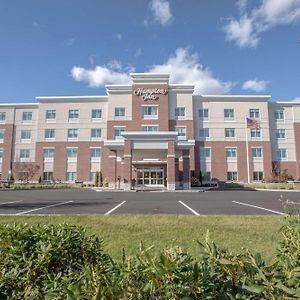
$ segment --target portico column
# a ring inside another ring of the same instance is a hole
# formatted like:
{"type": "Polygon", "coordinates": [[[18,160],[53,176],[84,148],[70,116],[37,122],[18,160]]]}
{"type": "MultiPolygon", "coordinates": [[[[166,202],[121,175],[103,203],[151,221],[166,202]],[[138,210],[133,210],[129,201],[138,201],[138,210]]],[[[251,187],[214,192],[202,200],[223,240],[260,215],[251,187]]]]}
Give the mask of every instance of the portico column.
{"type": "Polygon", "coordinates": [[[109,189],[115,189],[116,187],[116,151],[109,151],[109,157],[108,155],[109,163],[109,167],[106,171],[109,179],[108,182],[109,189]]]}
{"type": "Polygon", "coordinates": [[[125,140],[124,147],[124,157],[123,172],[124,190],[131,190],[132,180],[132,150],[131,141],[129,140],[125,140]]]}
{"type": "Polygon", "coordinates": [[[183,165],[183,188],[186,189],[190,189],[191,187],[191,183],[190,160],[190,150],[184,150],[182,151],[183,165]]]}
{"type": "Polygon", "coordinates": [[[168,141],[168,145],[167,164],[167,189],[170,190],[175,190],[175,180],[176,182],[175,175],[175,141],[168,141]]]}

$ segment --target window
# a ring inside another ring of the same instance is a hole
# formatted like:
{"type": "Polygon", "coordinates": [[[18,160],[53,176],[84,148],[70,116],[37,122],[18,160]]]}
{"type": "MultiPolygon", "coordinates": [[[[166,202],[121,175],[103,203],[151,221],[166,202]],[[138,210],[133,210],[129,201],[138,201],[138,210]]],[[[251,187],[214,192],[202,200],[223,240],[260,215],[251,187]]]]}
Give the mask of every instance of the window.
{"type": "Polygon", "coordinates": [[[0,112],[0,123],[4,123],[6,119],[6,112],[0,112]]]}
{"type": "Polygon", "coordinates": [[[144,106],[143,109],[143,118],[146,119],[157,119],[158,117],[158,107],[156,106],[144,106]]]}
{"type": "Polygon", "coordinates": [[[157,125],[142,125],[142,130],[145,132],[157,132],[159,128],[159,126],[157,125]]]}
{"type": "Polygon", "coordinates": [[[101,119],[102,117],[102,110],[100,109],[92,109],[91,116],[92,114],[92,119],[101,119]]]}
{"type": "Polygon", "coordinates": [[[238,157],[237,156],[237,149],[235,148],[226,148],[226,157],[230,159],[238,157]]]}
{"type": "Polygon", "coordinates": [[[255,159],[262,159],[263,153],[263,149],[261,148],[252,148],[252,158],[255,159]]]}
{"type": "Polygon", "coordinates": [[[249,112],[249,117],[252,119],[259,119],[260,117],[260,110],[258,109],[250,109],[249,112]]]}
{"type": "Polygon", "coordinates": [[[90,173],[90,181],[95,182],[96,180],[96,172],[92,171],[90,173]]]}
{"type": "Polygon", "coordinates": [[[182,139],[184,138],[185,140],[186,136],[186,127],[176,127],[175,130],[177,131],[179,139],[181,138],[182,139]]]}
{"type": "Polygon", "coordinates": [[[3,152],[3,148],[0,148],[0,158],[2,161],[4,150],[3,152]]]}
{"type": "Polygon", "coordinates": [[[76,148],[67,148],[67,156],[68,160],[70,158],[77,158],[78,149],[76,148]]]}
{"type": "Polygon", "coordinates": [[[284,120],[284,111],[282,110],[277,110],[276,112],[275,110],[274,117],[275,115],[275,120],[284,120]]]}
{"type": "Polygon", "coordinates": [[[287,160],[288,156],[287,153],[287,149],[278,149],[277,152],[277,159],[280,160],[287,160]]]}
{"type": "Polygon", "coordinates": [[[261,129],[259,128],[252,128],[251,127],[250,132],[251,139],[260,139],[261,137],[261,129]]]}
{"type": "Polygon", "coordinates": [[[22,121],[25,122],[31,122],[32,120],[32,112],[23,112],[22,115],[22,121]]]}
{"type": "Polygon", "coordinates": [[[180,119],[184,119],[185,117],[185,107],[176,107],[175,110],[175,118],[180,119]]]}
{"type": "Polygon", "coordinates": [[[115,110],[115,118],[118,119],[124,119],[125,117],[125,108],[123,107],[116,107],[115,110]]]}
{"type": "Polygon", "coordinates": [[[69,110],[69,121],[77,121],[79,117],[79,110],[75,109],[71,109],[73,110],[69,110]]]}
{"type": "Polygon", "coordinates": [[[45,139],[55,139],[55,129],[45,129],[45,139]]]}
{"type": "Polygon", "coordinates": [[[225,128],[225,138],[235,138],[235,128],[225,128]]]}
{"type": "Polygon", "coordinates": [[[91,131],[91,138],[93,139],[97,139],[101,138],[101,128],[92,128],[91,131]]]}
{"type": "Polygon", "coordinates": [[[0,129],[0,143],[3,143],[4,139],[4,130],[2,129],[0,129]]]}
{"type": "Polygon", "coordinates": [[[279,139],[285,139],[286,137],[286,130],[284,129],[277,129],[276,132],[276,138],[279,139]]]}
{"type": "Polygon", "coordinates": [[[228,171],[227,174],[227,180],[230,181],[237,181],[238,178],[237,173],[236,171],[228,171]]]}
{"type": "Polygon", "coordinates": [[[20,149],[20,156],[21,160],[23,158],[30,158],[30,150],[28,149],[20,149]]]}
{"type": "Polygon", "coordinates": [[[43,172],[43,180],[46,181],[53,181],[53,172],[43,172]]]}
{"type": "Polygon", "coordinates": [[[78,137],[78,129],[72,128],[70,129],[68,129],[68,139],[77,139],[78,137]]]}
{"type": "Polygon", "coordinates": [[[31,138],[31,131],[29,130],[22,130],[21,133],[21,140],[30,140],[31,138]]]}
{"type": "Polygon", "coordinates": [[[43,154],[44,158],[53,158],[54,156],[54,149],[52,148],[44,148],[43,150],[43,154]]]}
{"type": "Polygon", "coordinates": [[[210,135],[209,130],[209,128],[200,128],[199,131],[199,135],[200,139],[209,139],[210,135]]]}
{"type": "Polygon", "coordinates": [[[200,109],[198,110],[198,114],[199,118],[203,120],[207,120],[208,118],[208,109],[204,108],[206,109],[200,109]]]}
{"type": "Polygon", "coordinates": [[[46,110],[46,121],[54,121],[56,118],[56,110],[46,110]]]}
{"type": "Polygon", "coordinates": [[[100,158],[101,153],[101,149],[99,148],[91,148],[90,150],[90,154],[91,158],[100,158]]]}
{"type": "Polygon", "coordinates": [[[201,171],[202,179],[202,181],[210,181],[211,179],[211,172],[206,171],[204,172],[201,171]]]}
{"type": "Polygon", "coordinates": [[[211,156],[211,148],[203,147],[201,147],[200,150],[200,159],[209,159],[211,156]]]}
{"type": "Polygon", "coordinates": [[[115,139],[121,139],[123,138],[121,134],[121,133],[125,131],[125,128],[123,127],[115,127],[114,130],[115,139]]]}
{"type": "Polygon", "coordinates": [[[75,172],[67,172],[66,176],[66,180],[72,182],[76,181],[77,177],[77,173],[75,172]]]}
{"type": "Polygon", "coordinates": [[[253,174],[253,181],[262,181],[264,176],[262,175],[264,175],[262,171],[254,171],[253,174]]]}
{"type": "Polygon", "coordinates": [[[234,120],[234,109],[224,109],[224,119],[227,120],[234,120]]]}

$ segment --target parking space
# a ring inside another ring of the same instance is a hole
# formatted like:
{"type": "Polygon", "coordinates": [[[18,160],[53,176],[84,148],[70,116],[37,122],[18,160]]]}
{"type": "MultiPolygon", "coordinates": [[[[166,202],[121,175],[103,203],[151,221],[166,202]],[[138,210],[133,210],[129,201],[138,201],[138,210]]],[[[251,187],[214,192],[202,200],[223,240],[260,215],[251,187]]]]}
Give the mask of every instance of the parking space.
{"type": "Polygon", "coordinates": [[[171,214],[194,215],[284,215],[286,211],[285,203],[288,203],[288,209],[296,212],[300,207],[300,192],[277,192],[255,191],[219,191],[197,192],[138,192],[134,193],[128,192],[98,192],[88,189],[68,189],[64,190],[44,190],[0,191],[0,215],[31,215],[41,214],[45,215],[66,214],[98,214],[102,215],[119,214],[171,214]]]}

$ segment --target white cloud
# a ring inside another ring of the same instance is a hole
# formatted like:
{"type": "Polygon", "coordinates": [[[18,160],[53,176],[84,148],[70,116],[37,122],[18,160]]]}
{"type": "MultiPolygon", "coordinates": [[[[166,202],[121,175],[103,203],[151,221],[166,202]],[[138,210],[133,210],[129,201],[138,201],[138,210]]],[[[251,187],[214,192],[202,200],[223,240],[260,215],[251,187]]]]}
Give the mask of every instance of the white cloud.
{"type": "Polygon", "coordinates": [[[98,87],[103,86],[106,84],[126,84],[130,83],[130,77],[129,73],[135,71],[134,67],[129,66],[125,67],[118,61],[115,60],[110,62],[107,66],[105,65],[101,66],[97,66],[93,69],[86,69],[78,66],[74,66],[71,71],[71,74],[74,80],[79,81],[86,82],[91,87],[98,87]]]}
{"type": "Polygon", "coordinates": [[[141,56],[143,53],[142,49],[140,48],[136,49],[136,50],[134,54],[135,57],[141,56]]]}
{"type": "Polygon", "coordinates": [[[268,82],[263,80],[247,80],[249,81],[245,81],[242,86],[242,89],[247,90],[251,90],[257,92],[261,92],[265,90],[267,90],[266,89],[268,82]]]}
{"type": "MultiPolygon", "coordinates": [[[[172,22],[173,18],[171,11],[169,2],[166,0],[151,0],[150,4],[150,8],[152,11],[154,19],[162,25],[164,26],[169,24],[172,22]]],[[[148,21],[144,21],[144,25],[148,25],[148,21]]]]}
{"type": "Polygon", "coordinates": [[[70,46],[74,45],[76,41],[76,37],[70,37],[72,38],[68,38],[67,43],[68,46],[70,46]]]}
{"type": "MultiPolygon", "coordinates": [[[[195,85],[195,94],[224,94],[229,92],[234,84],[231,82],[223,82],[214,77],[210,69],[203,66],[199,63],[198,55],[194,53],[190,53],[188,49],[184,48],[179,48],[170,56],[165,63],[149,67],[147,72],[158,73],[165,73],[170,74],[170,83],[177,84],[191,84],[195,85]]],[[[129,73],[135,71],[135,68],[131,66],[125,66],[117,60],[113,60],[106,65],[99,65],[92,69],[86,69],[75,65],[70,72],[74,80],[78,81],[85,82],[91,87],[99,87],[108,84],[126,84],[130,83],[130,77],[129,73]]]]}
{"type": "Polygon", "coordinates": [[[300,97],[297,97],[291,101],[295,102],[299,103],[298,102],[300,103],[300,97]]]}
{"type": "Polygon", "coordinates": [[[178,48],[175,52],[175,54],[170,56],[167,61],[163,64],[159,65],[155,65],[150,68],[149,72],[160,73],[166,73],[170,74],[170,83],[189,84],[195,84],[195,93],[198,94],[214,94],[212,93],[221,94],[227,93],[230,91],[233,84],[232,82],[223,82],[213,76],[212,72],[208,68],[204,68],[200,63],[197,54],[193,53],[192,55],[186,48],[178,48]]]}
{"type": "Polygon", "coordinates": [[[260,37],[262,33],[269,30],[274,27],[281,25],[286,25],[300,20],[300,0],[261,0],[260,6],[254,8],[247,12],[246,9],[247,1],[239,0],[237,3],[240,10],[240,15],[239,19],[231,18],[229,19],[223,28],[226,34],[226,40],[233,41],[240,47],[250,47],[255,48],[258,44],[260,37]]]}

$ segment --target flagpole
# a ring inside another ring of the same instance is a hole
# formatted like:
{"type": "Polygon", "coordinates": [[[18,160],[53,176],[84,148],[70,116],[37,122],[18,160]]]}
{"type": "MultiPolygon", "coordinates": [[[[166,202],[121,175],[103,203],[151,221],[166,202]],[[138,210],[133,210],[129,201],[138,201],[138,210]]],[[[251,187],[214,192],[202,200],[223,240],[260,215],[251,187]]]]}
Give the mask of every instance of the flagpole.
{"type": "Polygon", "coordinates": [[[247,121],[247,117],[245,117],[245,127],[246,143],[246,148],[247,164],[247,179],[249,184],[250,182],[250,173],[249,158],[248,140],[248,132],[247,128],[248,130],[247,121]]]}

